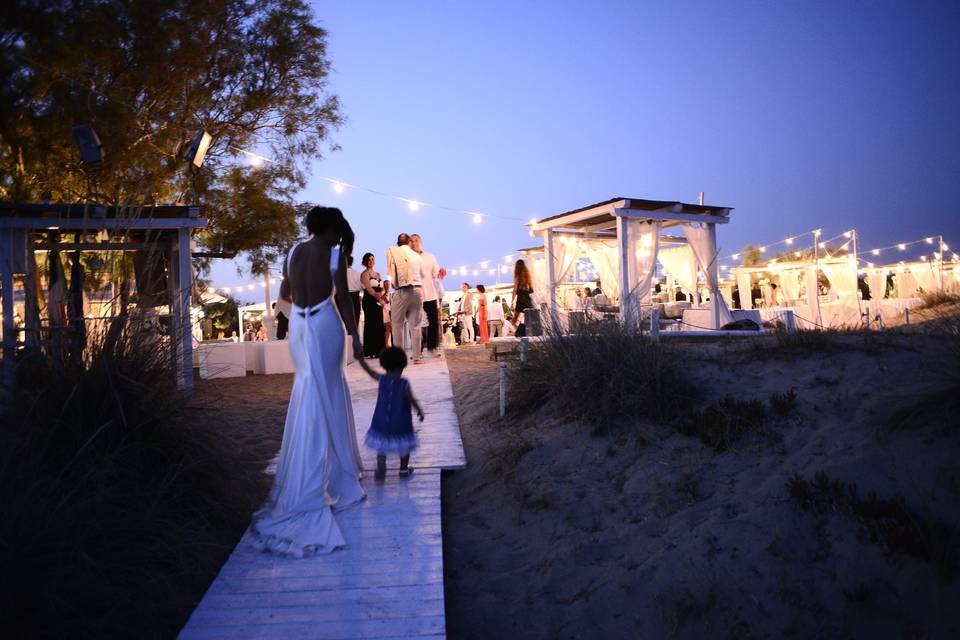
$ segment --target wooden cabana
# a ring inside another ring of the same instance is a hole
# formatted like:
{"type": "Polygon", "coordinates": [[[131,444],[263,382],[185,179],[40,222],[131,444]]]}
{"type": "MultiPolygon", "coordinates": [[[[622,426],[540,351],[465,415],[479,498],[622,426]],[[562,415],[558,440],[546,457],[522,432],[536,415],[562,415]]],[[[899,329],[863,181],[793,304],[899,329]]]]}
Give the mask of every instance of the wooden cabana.
{"type": "MultiPolygon", "coordinates": [[[[174,350],[178,387],[188,393],[192,390],[192,349],[190,307],[192,284],[191,233],[207,224],[201,216],[201,207],[164,205],[136,207],[113,207],[84,204],[31,204],[0,202],[0,295],[2,303],[3,385],[5,391],[12,385],[15,353],[24,346],[43,346],[58,329],[65,327],[62,318],[42,320],[36,313],[24,313],[19,320],[15,314],[15,298],[21,295],[25,306],[37,305],[38,277],[36,254],[43,251],[84,252],[133,252],[134,260],[145,255],[163,256],[151,269],[160,271],[166,289],[156,294],[156,302],[169,308],[171,345],[174,350]]],[[[147,293],[139,290],[140,304],[144,306],[147,293]]]]}
{"type": "MultiPolygon", "coordinates": [[[[643,306],[649,305],[651,284],[655,276],[659,247],[663,244],[686,244],[696,262],[692,270],[704,273],[710,290],[712,327],[717,330],[730,319],[730,313],[719,291],[719,269],[716,239],[716,225],[728,223],[731,207],[619,197],[532,222],[529,226],[532,234],[543,237],[545,254],[553,259],[545,259],[547,298],[551,313],[555,318],[558,308],[556,289],[571,264],[570,254],[575,248],[599,242],[616,243],[606,270],[608,279],[615,278],[620,301],[620,312],[624,322],[639,322],[643,306]]],[[[599,269],[602,256],[590,255],[591,260],[599,269]]]]}

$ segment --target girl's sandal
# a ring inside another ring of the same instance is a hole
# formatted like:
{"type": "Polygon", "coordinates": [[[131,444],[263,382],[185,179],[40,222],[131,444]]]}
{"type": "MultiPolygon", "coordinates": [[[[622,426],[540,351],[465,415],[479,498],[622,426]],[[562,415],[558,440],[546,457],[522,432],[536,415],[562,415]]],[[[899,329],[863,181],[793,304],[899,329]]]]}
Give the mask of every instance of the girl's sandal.
{"type": "Polygon", "coordinates": [[[377,467],[374,474],[374,479],[378,481],[383,481],[386,476],[386,468],[385,459],[381,460],[378,456],[377,467]]]}
{"type": "Polygon", "coordinates": [[[414,467],[408,467],[407,469],[403,469],[399,470],[399,478],[409,478],[414,472],[414,467]]]}

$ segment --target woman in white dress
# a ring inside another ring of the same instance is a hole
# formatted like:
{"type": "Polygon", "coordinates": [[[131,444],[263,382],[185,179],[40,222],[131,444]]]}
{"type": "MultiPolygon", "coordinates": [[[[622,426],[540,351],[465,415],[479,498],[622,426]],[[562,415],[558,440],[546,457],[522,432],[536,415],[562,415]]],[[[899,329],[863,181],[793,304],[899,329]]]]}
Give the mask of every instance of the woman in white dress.
{"type": "Polygon", "coordinates": [[[306,226],[311,237],[293,248],[288,255],[280,295],[292,301],[288,341],[295,372],[274,485],[265,506],[254,515],[251,530],[255,547],[282,555],[301,557],[330,552],[346,544],[334,516],[334,511],[353,505],[366,498],[359,481],[362,467],[355,431],[352,404],[344,373],[345,328],[352,337],[354,357],[362,360],[363,356],[346,279],[346,258],[352,250],[354,234],[338,208],[315,207],[306,216],[306,226]]]}

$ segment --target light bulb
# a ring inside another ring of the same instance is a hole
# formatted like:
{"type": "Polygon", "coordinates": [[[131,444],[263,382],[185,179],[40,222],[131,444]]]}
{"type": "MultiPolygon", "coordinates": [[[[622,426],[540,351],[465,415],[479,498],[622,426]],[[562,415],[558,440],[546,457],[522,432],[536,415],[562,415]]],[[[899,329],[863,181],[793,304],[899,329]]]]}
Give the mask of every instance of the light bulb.
{"type": "Polygon", "coordinates": [[[536,218],[530,218],[530,219],[528,223],[530,225],[535,225],[537,221],[536,218]]]}
{"type": "Polygon", "coordinates": [[[766,251],[766,247],[763,247],[763,246],[759,248],[759,250],[762,254],[763,253],[766,251]]]}
{"type": "Polygon", "coordinates": [[[338,182],[334,182],[333,185],[333,189],[335,193],[340,194],[344,192],[344,186],[342,183],[338,182]]]}
{"type": "Polygon", "coordinates": [[[253,291],[255,288],[253,284],[249,284],[251,285],[248,285],[248,290],[253,291]]]}
{"type": "Polygon", "coordinates": [[[897,245],[898,247],[898,249],[902,251],[906,249],[906,245],[902,243],[897,245]]]}
{"type": "Polygon", "coordinates": [[[847,238],[851,238],[852,233],[850,232],[852,231],[848,231],[844,233],[844,236],[847,238]]]}
{"type": "Polygon", "coordinates": [[[275,278],[270,278],[270,284],[273,285],[277,283],[277,279],[275,278]]]}
{"type": "Polygon", "coordinates": [[[473,214],[472,219],[473,223],[476,224],[481,224],[483,221],[483,217],[482,215],[477,213],[478,214],[473,214]]]}
{"type": "Polygon", "coordinates": [[[929,238],[925,238],[925,240],[927,244],[932,244],[933,242],[933,238],[931,237],[927,237],[929,238]]]}
{"type": "Polygon", "coordinates": [[[794,256],[798,258],[801,257],[802,254],[801,251],[796,251],[794,254],[794,256]]]}
{"type": "Polygon", "coordinates": [[[732,257],[732,259],[737,260],[739,259],[739,254],[734,254],[730,257],[732,257]]]}
{"type": "Polygon", "coordinates": [[[793,242],[793,238],[788,238],[784,241],[789,245],[792,245],[793,242]]]}
{"type": "Polygon", "coordinates": [[[408,202],[408,208],[411,212],[415,212],[419,210],[420,206],[418,202],[411,200],[409,201],[408,202]]]}
{"type": "Polygon", "coordinates": [[[508,255],[504,257],[504,262],[507,263],[511,262],[512,260],[512,255],[508,255]]]}
{"type": "Polygon", "coordinates": [[[822,242],[818,244],[819,248],[824,249],[826,248],[826,243],[824,242],[822,242]]]}
{"type": "Polygon", "coordinates": [[[479,275],[479,271],[478,270],[474,270],[473,273],[474,277],[475,276],[479,275]]]}
{"type": "Polygon", "coordinates": [[[489,269],[488,272],[489,275],[493,275],[497,272],[493,269],[489,269]]]}

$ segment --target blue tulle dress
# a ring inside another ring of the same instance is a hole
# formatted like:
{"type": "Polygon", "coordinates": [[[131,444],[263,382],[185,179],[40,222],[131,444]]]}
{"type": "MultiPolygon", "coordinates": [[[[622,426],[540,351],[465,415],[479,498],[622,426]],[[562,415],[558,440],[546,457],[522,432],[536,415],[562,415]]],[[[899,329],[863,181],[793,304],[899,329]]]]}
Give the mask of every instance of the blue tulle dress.
{"type": "Polygon", "coordinates": [[[411,406],[408,397],[409,384],[406,379],[390,375],[381,375],[379,382],[379,393],[371,425],[365,439],[365,444],[380,454],[396,454],[405,455],[416,448],[418,444],[413,428],[411,406]]]}

